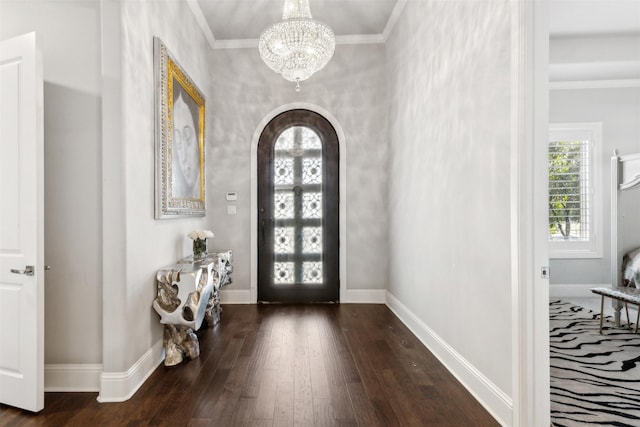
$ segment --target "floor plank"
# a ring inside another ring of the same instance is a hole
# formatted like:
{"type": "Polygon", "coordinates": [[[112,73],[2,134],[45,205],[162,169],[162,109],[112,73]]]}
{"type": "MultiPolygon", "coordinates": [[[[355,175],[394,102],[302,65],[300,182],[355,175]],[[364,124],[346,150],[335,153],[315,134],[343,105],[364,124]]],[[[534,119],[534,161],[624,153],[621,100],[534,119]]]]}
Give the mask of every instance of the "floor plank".
{"type": "Polygon", "coordinates": [[[293,382],[284,382],[280,381],[277,386],[273,427],[294,427],[294,393],[293,382]]]}
{"type": "Polygon", "coordinates": [[[378,426],[495,426],[499,425],[438,361],[385,305],[324,304],[320,305],[225,305],[221,324],[197,332],[200,343],[200,357],[174,367],[160,366],[130,400],[120,403],[98,403],[96,393],[46,393],[45,408],[40,414],[32,414],[0,404],[0,427],[27,426],[168,426],[175,427],[232,426],[272,426],[276,427],[329,426],[369,427],[378,426]]]}

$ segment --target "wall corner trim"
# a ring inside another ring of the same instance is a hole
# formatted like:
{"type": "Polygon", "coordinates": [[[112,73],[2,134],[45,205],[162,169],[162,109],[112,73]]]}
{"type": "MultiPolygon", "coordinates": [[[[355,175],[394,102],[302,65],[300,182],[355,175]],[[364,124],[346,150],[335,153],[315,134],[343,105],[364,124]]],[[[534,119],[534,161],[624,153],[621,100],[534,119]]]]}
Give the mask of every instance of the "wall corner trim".
{"type": "Polygon", "coordinates": [[[188,6],[192,12],[206,39],[211,49],[214,49],[215,44],[216,40],[212,31],[202,10],[197,0],[185,0],[188,6]]]}
{"type": "Polygon", "coordinates": [[[100,393],[97,399],[100,403],[111,402],[122,402],[130,399],[164,359],[164,350],[162,340],[159,340],[146,352],[125,372],[103,372],[100,376],[100,393]]]}
{"type": "Polygon", "coordinates": [[[391,293],[386,292],[386,304],[389,308],[407,327],[438,359],[463,385],[501,425],[509,425],[512,417],[513,403],[511,398],[494,384],[431,329],[417,316],[391,293]]]}
{"type": "Polygon", "coordinates": [[[395,5],[393,10],[383,31],[382,38],[385,44],[396,25],[403,11],[405,6],[406,6],[407,0],[398,0],[395,5]]]}

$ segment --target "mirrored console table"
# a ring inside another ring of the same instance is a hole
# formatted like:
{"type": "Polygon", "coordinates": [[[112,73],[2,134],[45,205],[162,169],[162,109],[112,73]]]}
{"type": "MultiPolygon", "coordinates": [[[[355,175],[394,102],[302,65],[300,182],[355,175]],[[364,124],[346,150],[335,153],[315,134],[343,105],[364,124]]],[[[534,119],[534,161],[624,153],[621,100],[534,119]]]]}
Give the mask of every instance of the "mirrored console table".
{"type": "Polygon", "coordinates": [[[165,325],[163,341],[166,355],[164,362],[166,366],[173,366],[180,363],[186,358],[193,359],[199,357],[199,343],[195,332],[205,324],[212,326],[220,322],[222,311],[220,304],[220,289],[231,283],[232,263],[232,250],[217,252],[209,252],[206,258],[195,260],[191,256],[158,270],[156,277],[157,295],[152,305],[160,317],[160,322],[165,325]]]}

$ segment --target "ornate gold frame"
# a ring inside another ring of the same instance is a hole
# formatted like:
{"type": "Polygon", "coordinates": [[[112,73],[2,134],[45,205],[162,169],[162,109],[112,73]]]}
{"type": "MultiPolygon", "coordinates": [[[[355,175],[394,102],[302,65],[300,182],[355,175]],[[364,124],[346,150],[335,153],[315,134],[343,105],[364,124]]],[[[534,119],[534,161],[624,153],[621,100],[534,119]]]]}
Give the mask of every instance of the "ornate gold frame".
{"type": "Polygon", "coordinates": [[[205,190],[205,97],[174,58],[165,45],[158,37],[154,37],[155,93],[156,134],[155,139],[155,219],[201,216],[206,215],[205,190]],[[190,195],[176,194],[174,186],[175,179],[174,174],[178,173],[179,165],[174,165],[174,106],[176,90],[187,98],[185,104],[190,106],[189,111],[197,110],[196,114],[192,114],[193,121],[197,123],[197,145],[199,164],[199,174],[195,193],[190,195]]]}

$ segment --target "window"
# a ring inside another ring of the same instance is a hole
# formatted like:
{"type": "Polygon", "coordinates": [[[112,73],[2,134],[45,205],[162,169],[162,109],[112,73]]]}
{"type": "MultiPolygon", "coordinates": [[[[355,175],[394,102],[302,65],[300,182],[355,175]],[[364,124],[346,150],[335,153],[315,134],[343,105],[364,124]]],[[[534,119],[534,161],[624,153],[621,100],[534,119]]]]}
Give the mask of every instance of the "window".
{"type": "Polygon", "coordinates": [[[551,124],[549,134],[548,158],[549,166],[548,172],[549,186],[548,190],[550,258],[602,258],[602,183],[601,140],[602,128],[601,123],[572,123],[570,124],[551,124]]]}

